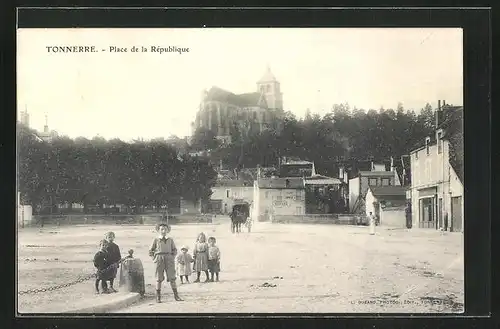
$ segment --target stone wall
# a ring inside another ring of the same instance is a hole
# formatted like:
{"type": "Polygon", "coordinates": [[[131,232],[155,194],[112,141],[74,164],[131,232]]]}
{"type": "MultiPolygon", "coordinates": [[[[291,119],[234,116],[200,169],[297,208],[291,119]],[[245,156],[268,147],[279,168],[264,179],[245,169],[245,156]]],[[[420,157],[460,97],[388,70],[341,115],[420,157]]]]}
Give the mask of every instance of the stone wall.
{"type": "Polygon", "coordinates": [[[272,221],[274,223],[281,223],[285,224],[290,223],[319,224],[325,224],[348,225],[367,225],[368,221],[365,215],[355,215],[333,214],[318,215],[314,214],[308,214],[299,216],[293,215],[277,215],[273,216],[272,221]]]}

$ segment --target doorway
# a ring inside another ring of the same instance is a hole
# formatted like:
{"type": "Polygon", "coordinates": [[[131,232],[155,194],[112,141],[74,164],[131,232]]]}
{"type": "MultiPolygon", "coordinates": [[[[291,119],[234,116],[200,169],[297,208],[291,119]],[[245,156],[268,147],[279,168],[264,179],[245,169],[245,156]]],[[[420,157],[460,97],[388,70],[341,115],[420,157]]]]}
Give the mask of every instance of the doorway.
{"type": "Polygon", "coordinates": [[[436,224],[435,217],[435,198],[431,197],[427,197],[419,199],[419,228],[434,228],[436,224]]]}
{"type": "Polygon", "coordinates": [[[463,228],[462,225],[462,198],[461,196],[459,197],[452,197],[451,200],[451,217],[452,215],[450,231],[455,232],[461,232],[463,228]]]}

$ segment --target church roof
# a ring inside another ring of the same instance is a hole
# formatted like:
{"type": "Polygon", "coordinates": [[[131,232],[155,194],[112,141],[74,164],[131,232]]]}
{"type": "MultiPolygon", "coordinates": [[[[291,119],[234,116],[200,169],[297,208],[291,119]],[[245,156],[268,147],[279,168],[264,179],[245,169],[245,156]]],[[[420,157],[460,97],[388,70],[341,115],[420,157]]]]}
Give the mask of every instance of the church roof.
{"type": "Polygon", "coordinates": [[[214,86],[207,92],[205,100],[208,101],[217,101],[227,103],[241,107],[251,107],[255,106],[267,108],[267,105],[265,101],[265,97],[262,97],[261,93],[256,92],[240,94],[236,94],[214,86]]]}
{"type": "Polygon", "coordinates": [[[265,73],[262,77],[258,82],[261,83],[270,82],[274,82],[278,80],[276,78],[271,71],[270,67],[268,66],[266,71],[265,73]]]}

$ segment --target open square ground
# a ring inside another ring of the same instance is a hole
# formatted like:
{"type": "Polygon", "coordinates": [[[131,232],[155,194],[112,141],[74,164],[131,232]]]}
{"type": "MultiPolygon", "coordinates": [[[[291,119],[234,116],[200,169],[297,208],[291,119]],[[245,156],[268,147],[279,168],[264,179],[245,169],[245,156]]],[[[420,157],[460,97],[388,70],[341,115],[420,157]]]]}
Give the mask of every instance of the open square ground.
{"type": "MultiPolygon", "coordinates": [[[[219,217],[214,224],[173,225],[171,234],[178,248],[185,244],[192,250],[197,234],[203,231],[209,236],[216,236],[222,254],[220,282],[179,284],[179,292],[184,301],[175,303],[168,283],[163,286],[163,303],[156,304],[153,297],[155,280],[152,261],[148,254],[148,248],[156,233],[150,225],[126,226],[63,226],[59,228],[21,229],[18,235],[18,291],[51,286],[74,281],[80,276],[94,272],[92,258],[105,232],[113,230],[123,256],[130,247],[135,250],[134,256],[142,259],[145,269],[146,299],[116,312],[137,313],[226,313],[240,312],[257,313],[300,313],[375,312],[379,313],[418,312],[463,312],[464,286],[463,234],[429,230],[391,230],[378,228],[376,235],[369,235],[368,227],[324,225],[255,223],[251,233],[231,234],[228,218],[219,217]]],[[[38,312],[42,313],[59,312],[67,308],[84,307],[95,302],[97,298],[110,298],[109,295],[95,295],[92,279],[66,288],[42,293],[18,296],[18,312],[23,313],[38,312]]]]}

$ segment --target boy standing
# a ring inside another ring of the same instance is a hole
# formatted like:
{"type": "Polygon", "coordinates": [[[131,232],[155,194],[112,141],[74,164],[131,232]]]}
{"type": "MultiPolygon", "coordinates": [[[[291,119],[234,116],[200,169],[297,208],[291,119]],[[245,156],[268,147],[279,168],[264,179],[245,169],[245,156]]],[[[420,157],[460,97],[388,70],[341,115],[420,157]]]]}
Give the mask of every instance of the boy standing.
{"type": "Polygon", "coordinates": [[[167,281],[170,283],[176,301],[182,301],[178,294],[176,283],[175,258],[177,253],[177,250],[174,242],[172,238],[167,236],[171,229],[169,225],[165,223],[161,223],[156,226],[157,233],[159,231],[159,236],[153,240],[152,244],[149,250],[149,255],[153,258],[155,265],[155,276],[157,281],[156,286],[156,293],[157,303],[161,303],[161,285],[165,278],[165,272],[167,281]]]}
{"type": "Polygon", "coordinates": [[[209,237],[208,242],[209,246],[208,251],[208,266],[211,276],[209,281],[214,282],[214,275],[215,273],[217,283],[219,281],[220,263],[220,256],[221,256],[219,248],[216,245],[216,238],[214,237],[209,237]]]}
{"type": "Polygon", "coordinates": [[[117,272],[119,265],[120,260],[121,262],[121,255],[119,247],[115,242],[114,244],[115,236],[115,232],[108,232],[106,235],[106,239],[108,243],[107,249],[106,250],[108,254],[108,260],[110,264],[112,264],[109,274],[110,288],[110,292],[118,292],[113,288],[114,280],[117,276],[117,272]]]}
{"type": "Polygon", "coordinates": [[[95,285],[96,293],[99,293],[99,282],[101,282],[102,288],[102,293],[109,293],[106,281],[108,278],[108,271],[105,270],[108,266],[108,256],[106,250],[108,244],[107,240],[101,240],[99,245],[100,249],[95,255],[93,261],[94,265],[97,269],[95,285]]]}

